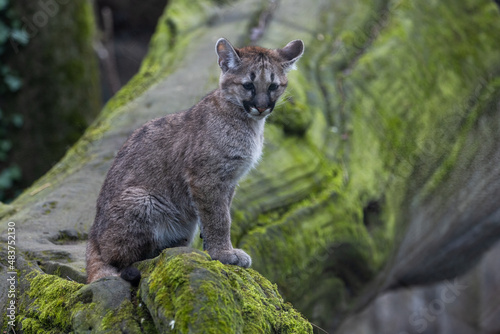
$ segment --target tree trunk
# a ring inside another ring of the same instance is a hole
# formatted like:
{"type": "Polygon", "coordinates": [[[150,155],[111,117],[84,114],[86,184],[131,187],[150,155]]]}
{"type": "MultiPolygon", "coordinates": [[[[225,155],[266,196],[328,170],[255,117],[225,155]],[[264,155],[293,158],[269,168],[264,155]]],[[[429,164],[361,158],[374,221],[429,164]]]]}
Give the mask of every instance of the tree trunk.
{"type": "Polygon", "coordinates": [[[21,189],[30,186],[32,182],[40,177],[63,157],[67,149],[77,141],[99,112],[101,105],[98,66],[96,57],[93,50],[93,44],[95,36],[95,25],[92,4],[87,0],[70,1],[64,0],[51,0],[35,1],[20,0],[12,2],[11,9],[20,19],[23,29],[30,39],[25,47],[14,40],[8,45],[8,64],[22,79],[22,85],[19,91],[3,98],[0,104],[6,114],[10,115],[15,114],[22,117],[23,123],[21,130],[10,132],[7,139],[13,142],[13,149],[9,153],[8,162],[1,164],[0,168],[10,165],[17,165],[22,173],[21,189]]]}

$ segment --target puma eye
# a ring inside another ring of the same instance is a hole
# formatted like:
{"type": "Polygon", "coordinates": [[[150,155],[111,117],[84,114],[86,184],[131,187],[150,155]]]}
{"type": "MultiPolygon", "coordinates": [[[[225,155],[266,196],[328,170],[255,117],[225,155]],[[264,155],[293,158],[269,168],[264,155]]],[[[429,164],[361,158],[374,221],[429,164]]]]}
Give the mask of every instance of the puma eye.
{"type": "Polygon", "coordinates": [[[269,91],[273,91],[277,90],[279,86],[275,83],[273,83],[269,85],[268,89],[269,91]]]}
{"type": "Polygon", "coordinates": [[[241,85],[247,90],[253,90],[255,88],[253,83],[252,82],[248,82],[241,85]]]}

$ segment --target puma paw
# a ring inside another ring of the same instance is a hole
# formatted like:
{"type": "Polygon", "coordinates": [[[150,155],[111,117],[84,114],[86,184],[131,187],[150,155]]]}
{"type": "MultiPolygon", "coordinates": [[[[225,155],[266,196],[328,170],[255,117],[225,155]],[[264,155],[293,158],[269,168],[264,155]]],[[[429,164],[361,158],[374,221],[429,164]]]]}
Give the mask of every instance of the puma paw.
{"type": "Polygon", "coordinates": [[[209,252],[209,253],[213,260],[218,260],[224,264],[228,264],[240,266],[246,268],[250,267],[252,262],[251,258],[247,253],[240,249],[232,249],[230,250],[221,250],[209,252]]]}

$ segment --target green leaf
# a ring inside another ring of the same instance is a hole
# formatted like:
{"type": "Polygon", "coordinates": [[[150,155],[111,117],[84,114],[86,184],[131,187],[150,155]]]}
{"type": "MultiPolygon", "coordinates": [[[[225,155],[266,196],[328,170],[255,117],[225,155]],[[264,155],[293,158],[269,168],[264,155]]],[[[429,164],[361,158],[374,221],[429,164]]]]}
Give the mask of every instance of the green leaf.
{"type": "Polygon", "coordinates": [[[22,173],[19,167],[17,166],[11,166],[1,171],[0,176],[0,189],[8,189],[12,187],[14,181],[17,181],[21,179],[22,173]]]}
{"type": "Polygon", "coordinates": [[[15,127],[20,128],[22,127],[23,123],[23,116],[20,114],[13,114],[11,120],[12,122],[15,127]]]}
{"type": "Polygon", "coordinates": [[[13,29],[11,33],[11,36],[14,40],[23,45],[26,45],[29,41],[29,37],[28,33],[24,30],[20,29],[13,29]]]}
{"type": "Polygon", "coordinates": [[[13,181],[10,174],[10,169],[8,168],[6,169],[4,169],[0,174],[0,189],[7,189],[13,186],[13,181]]]}
{"type": "Polygon", "coordinates": [[[12,148],[12,145],[11,141],[7,140],[0,140],[0,151],[7,152],[12,148]]]}
{"type": "Polygon", "coordinates": [[[0,0],[0,11],[5,9],[9,3],[9,0],[0,0]]]}
{"type": "Polygon", "coordinates": [[[0,44],[4,44],[8,39],[10,35],[10,28],[7,26],[0,20],[0,44]]]}
{"type": "Polygon", "coordinates": [[[15,92],[19,90],[22,85],[22,80],[18,77],[11,74],[6,74],[4,78],[4,81],[8,87],[11,92],[15,92]]]}
{"type": "Polygon", "coordinates": [[[10,171],[10,175],[12,179],[16,181],[20,180],[22,176],[22,172],[20,168],[17,165],[9,167],[10,171]]]}

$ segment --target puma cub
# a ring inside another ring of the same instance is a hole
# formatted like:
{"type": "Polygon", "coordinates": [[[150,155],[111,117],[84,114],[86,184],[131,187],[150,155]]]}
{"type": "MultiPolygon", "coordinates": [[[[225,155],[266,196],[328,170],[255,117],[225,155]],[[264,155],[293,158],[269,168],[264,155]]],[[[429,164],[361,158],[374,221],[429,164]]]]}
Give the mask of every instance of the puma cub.
{"type": "Polygon", "coordinates": [[[199,224],[204,248],[212,258],[223,263],[247,267],[251,265],[251,257],[242,250],[233,248],[230,239],[230,207],[238,180],[250,170],[258,161],[262,151],[265,118],[272,112],[276,102],[287,86],[287,73],[303,54],[304,46],[301,40],[292,41],[283,48],[274,50],[253,46],[236,49],[226,39],[220,38],[215,45],[221,71],[219,88],[209,94],[191,109],[149,121],[130,136],[118,153],[108,173],[98,197],[95,221],[90,230],[86,254],[88,283],[105,276],[118,275],[127,280],[137,283],[141,274],[130,265],[134,262],[157,256],[165,248],[190,245],[199,224]]]}

